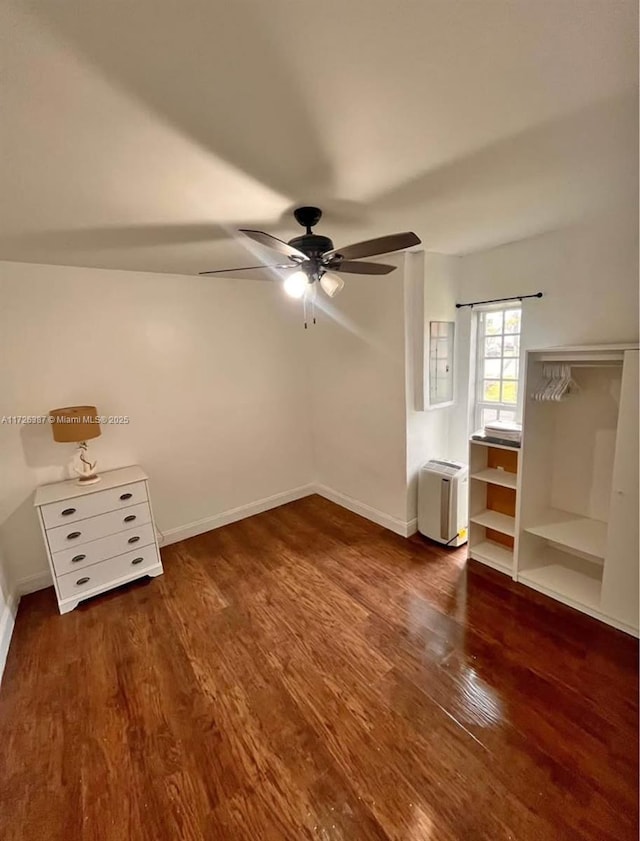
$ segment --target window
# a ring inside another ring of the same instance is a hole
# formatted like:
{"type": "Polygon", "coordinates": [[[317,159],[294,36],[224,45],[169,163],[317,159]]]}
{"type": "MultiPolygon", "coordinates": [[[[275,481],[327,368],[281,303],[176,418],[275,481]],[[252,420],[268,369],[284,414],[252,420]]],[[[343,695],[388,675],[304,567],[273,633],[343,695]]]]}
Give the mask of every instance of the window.
{"type": "Polygon", "coordinates": [[[479,311],[477,316],[476,391],[476,403],[474,417],[475,429],[482,428],[487,422],[495,420],[515,421],[517,417],[519,390],[521,316],[521,306],[511,304],[502,308],[479,311]]]}
{"type": "Polygon", "coordinates": [[[454,322],[430,321],[429,371],[429,407],[452,405],[453,397],[453,367],[454,345],[454,322]]]}

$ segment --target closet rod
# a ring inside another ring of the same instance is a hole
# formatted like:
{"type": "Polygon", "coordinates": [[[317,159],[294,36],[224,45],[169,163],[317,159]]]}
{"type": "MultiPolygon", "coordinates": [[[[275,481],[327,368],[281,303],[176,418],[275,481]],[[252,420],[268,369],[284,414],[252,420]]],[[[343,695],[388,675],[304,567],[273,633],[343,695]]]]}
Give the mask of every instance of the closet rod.
{"type": "Polygon", "coordinates": [[[539,293],[524,295],[512,296],[505,298],[487,300],[464,303],[456,303],[456,308],[470,307],[472,308],[477,305],[496,303],[508,302],[517,300],[522,301],[529,298],[539,298],[543,297],[543,292],[537,292],[539,293]]]}

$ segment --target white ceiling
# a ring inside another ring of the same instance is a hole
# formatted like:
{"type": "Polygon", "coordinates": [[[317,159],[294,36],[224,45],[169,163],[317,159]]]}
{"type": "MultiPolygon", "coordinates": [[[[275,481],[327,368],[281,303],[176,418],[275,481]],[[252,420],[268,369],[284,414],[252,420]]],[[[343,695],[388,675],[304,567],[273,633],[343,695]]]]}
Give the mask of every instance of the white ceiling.
{"type": "Polygon", "coordinates": [[[288,239],[298,232],[286,213],[299,202],[318,203],[328,211],[319,231],[332,236],[336,244],[397,230],[415,229],[429,250],[462,254],[551,229],[634,198],[637,191],[637,3],[624,0],[228,0],[8,0],[0,13],[3,92],[0,259],[188,273],[209,268],[252,264],[256,258],[229,235],[240,224],[263,228],[288,239]]]}

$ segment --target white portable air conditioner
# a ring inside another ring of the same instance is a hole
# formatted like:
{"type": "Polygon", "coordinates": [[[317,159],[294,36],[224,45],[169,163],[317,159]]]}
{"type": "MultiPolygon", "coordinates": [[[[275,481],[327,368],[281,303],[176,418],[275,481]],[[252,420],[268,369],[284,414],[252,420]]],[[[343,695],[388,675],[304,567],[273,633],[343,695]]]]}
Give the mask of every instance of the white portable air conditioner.
{"type": "Polygon", "coordinates": [[[420,533],[440,543],[454,547],[460,546],[467,541],[468,519],[468,465],[442,459],[434,459],[426,463],[420,470],[418,493],[418,529],[420,533]]]}

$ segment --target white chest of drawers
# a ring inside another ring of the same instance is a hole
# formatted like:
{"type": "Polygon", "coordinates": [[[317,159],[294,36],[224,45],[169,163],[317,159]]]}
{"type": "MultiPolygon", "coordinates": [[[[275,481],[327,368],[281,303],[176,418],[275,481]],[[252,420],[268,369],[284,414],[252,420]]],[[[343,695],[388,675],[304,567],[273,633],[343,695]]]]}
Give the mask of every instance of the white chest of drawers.
{"type": "Polygon", "coordinates": [[[134,466],[101,473],[101,483],[82,487],[72,480],[41,486],[36,490],[34,502],[38,512],[59,606],[60,613],[70,612],[83,600],[143,576],[159,576],[163,571],[153,521],[148,485],[148,477],[140,467],[134,466]]]}

